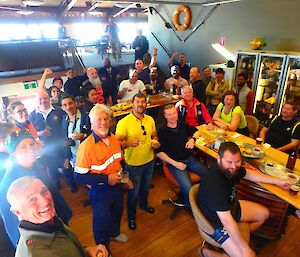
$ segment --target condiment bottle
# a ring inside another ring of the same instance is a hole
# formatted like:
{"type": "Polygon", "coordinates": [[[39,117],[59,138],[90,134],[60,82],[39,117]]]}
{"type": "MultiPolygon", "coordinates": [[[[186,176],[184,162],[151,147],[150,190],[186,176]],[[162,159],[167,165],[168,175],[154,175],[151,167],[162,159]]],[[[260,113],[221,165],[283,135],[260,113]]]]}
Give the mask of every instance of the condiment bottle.
{"type": "Polygon", "coordinates": [[[289,155],[286,167],[287,168],[291,170],[293,170],[294,169],[297,157],[296,156],[296,152],[294,149],[289,155]]]}

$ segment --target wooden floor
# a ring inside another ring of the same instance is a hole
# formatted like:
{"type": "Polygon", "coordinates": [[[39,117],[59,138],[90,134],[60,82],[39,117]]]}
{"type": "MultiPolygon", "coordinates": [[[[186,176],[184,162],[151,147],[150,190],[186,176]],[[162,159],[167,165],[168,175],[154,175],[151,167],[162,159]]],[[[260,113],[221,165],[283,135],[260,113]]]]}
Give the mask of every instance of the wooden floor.
{"type": "MultiPolygon", "coordinates": [[[[113,242],[111,244],[112,253],[113,257],[194,257],[199,256],[198,249],[202,242],[202,239],[199,234],[195,223],[191,215],[183,210],[178,213],[174,220],[170,220],[169,216],[172,211],[172,207],[167,204],[162,204],[162,200],[166,198],[167,193],[169,186],[165,178],[160,172],[156,172],[153,179],[154,187],[150,190],[149,197],[149,204],[157,209],[153,216],[138,209],[137,216],[137,230],[131,231],[127,228],[126,210],[126,206],[123,213],[121,231],[128,235],[129,239],[128,243],[124,244],[113,242]]],[[[87,197],[85,190],[82,188],[75,194],[71,193],[66,189],[61,190],[69,203],[73,211],[73,216],[70,225],[78,236],[83,245],[94,244],[92,230],[92,217],[91,206],[83,207],[82,204],[87,197]]],[[[273,242],[268,242],[263,248],[258,256],[265,257],[291,257],[300,256],[300,220],[290,216],[286,233],[279,241],[273,242]]]]}

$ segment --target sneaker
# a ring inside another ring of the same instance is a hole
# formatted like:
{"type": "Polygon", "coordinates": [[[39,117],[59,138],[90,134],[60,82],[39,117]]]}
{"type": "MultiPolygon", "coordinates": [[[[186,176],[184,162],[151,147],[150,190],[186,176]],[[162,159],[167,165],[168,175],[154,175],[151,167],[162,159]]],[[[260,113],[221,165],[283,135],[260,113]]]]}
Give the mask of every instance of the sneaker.
{"type": "Polygon", "coordinates": [[[119,235],[115,237],[111,237],[110,239],[121,243],[126,243],[128,240],[128,238],[126,234],[122,233],[119,234],[119,235]]]}

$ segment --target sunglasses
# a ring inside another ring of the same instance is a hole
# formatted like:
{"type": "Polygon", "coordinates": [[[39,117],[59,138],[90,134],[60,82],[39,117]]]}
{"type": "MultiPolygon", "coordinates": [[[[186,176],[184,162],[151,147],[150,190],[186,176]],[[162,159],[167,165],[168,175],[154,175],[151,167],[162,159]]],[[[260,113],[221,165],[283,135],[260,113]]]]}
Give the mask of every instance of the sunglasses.
{"type": "Polygon", "coordinates": [[[146,133],[144,125],[141,125],[141,127],[143,131],[143,135],[144,135],[148,134],[146,133]]]}
{"type": "Polygon", "coordinates": [[[23,113],[27,113],[27,109],[25,108],[17,111],[15,112],[19,114],[23,113]]]}

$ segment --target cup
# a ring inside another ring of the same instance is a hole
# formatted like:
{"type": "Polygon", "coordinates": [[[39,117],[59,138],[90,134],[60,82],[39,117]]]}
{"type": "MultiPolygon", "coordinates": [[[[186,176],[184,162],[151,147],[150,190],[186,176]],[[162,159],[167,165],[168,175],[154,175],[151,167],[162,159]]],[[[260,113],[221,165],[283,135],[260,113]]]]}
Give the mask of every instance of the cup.
{"type": "Polygon", "coordinates": [[[299,191],[299,187],[295,185],[293,185],[291,186],[289,191],[291,195],[297,195],[299,191]]]}
{"type": "Polygon", "coordinates": [[[256,140],[256,145],[261,145],[263,140],[261,139],[263,138],[257,137],[256,140]]]}
{"type": "Polygon", "coordinates": [[[126,184],[129,180],[129,175],[128,171],[123,170],[120,172],[121,178],[121,183],[122,183],[126,184]]]}

